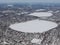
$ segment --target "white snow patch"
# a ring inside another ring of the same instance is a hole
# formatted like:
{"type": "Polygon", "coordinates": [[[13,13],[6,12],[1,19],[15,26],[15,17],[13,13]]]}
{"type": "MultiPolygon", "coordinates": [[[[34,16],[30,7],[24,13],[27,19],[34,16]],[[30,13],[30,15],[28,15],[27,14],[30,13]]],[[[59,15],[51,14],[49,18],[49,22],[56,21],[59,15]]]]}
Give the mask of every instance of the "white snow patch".
{"type": "Polygon", "coordinates": [[[45,11],[45,9],[38,9],[35,11],[45,11]]]}
{"type": "Polygon", "coordinates": [[[48,12],[36,12],[29,14],[29,15],[41,17],[48,17],[54,15],[52,13],[48,12]]]}
{"type": "Polygon", "coordinates": [[[41,41],[41,39],[37,39],[35,38],[31,40],[32,43],[41,44],[42,39],[41,41]]]}
{"type": "Polygon", "coordinates": [[[35,33],[33,32],[38,33],[38,32],[41,33],[47,31],[58,26],[55,22],[48,21],[40,20],[32,20],[34,21],[30,21],[21,23],[16,23],[9,26],[10,28],[15,30],[18,31],[26,32],[31,33],[35,33]]]}
{"type": "Polygon", "coordinates": [[[50,13],[53,13],[53,11],[51,10],[47,11],[50,13]]]}
{"type": "Polygon", "coordinates": [[[12,7],[14,5],[6,5],[12,7]]]}
{"type": "Polygon", "coordinates": [[[3,44],[10,44],[8,43],[4,41],[5,42],[0,43],[3,44]]]}
{"type": "Polygon", "coordinates": [[[16,13],[17,15],[21,15],[21,13],[16,13]]]}
{"type": "Polygon", "coordinates": [[[60,12],[58,9],[57,11],[54,12],[56,13],[60,12]]]}

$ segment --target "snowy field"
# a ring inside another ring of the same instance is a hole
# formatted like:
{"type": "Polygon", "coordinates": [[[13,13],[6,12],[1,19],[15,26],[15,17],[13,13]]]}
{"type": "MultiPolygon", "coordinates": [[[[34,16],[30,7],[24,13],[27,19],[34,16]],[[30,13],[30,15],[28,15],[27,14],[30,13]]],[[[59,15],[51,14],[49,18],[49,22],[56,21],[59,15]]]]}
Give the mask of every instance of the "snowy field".
{"type": "Polygon", "coordinates": [[[56,13],[60,12],[59,10],[56,10],[55,12],[51,10],[47,12],[52,13],[54,13],[52,12],[56,13]]]}
{"type": "Polygon", "coordinates": [[[53,13],[53,11],[51,10],[47,11],[50,13],[53,13]]]}
{"type": "Polygon", "coordinates": [[[18,31],[26,32],[31,33],[35,33],[33,32],[38,33],[38,32],[41,33],[47,31],[58,26],[56,23],[50,21],[40,20],[36,19],[38,20],[34,20],[21,23],[16,23],[9,26],[10,28],[15,30],[18,31]]]}
{"type": "Polygon", "coordinates": [[[45,9],[38,9],[35,11],[45,11],[45,9]]]}
{"type": "Polygon", "coordinates": [[[36,12],[29,14],[29,15],[41,17],[48,17],[54,15],[52,13],[48,12],[36,12]]]}

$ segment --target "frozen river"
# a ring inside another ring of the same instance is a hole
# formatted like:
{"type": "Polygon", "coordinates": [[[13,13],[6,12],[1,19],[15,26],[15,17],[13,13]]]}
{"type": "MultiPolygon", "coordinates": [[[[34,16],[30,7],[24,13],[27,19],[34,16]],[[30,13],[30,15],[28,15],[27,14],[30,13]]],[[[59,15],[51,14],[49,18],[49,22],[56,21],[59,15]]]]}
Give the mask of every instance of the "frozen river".
{"type": "Polygon", "coordinates": [[[18,31],[31,33],[35,33],[33,32],[38,33],[38,32],[41,33],[47,31],[58,26],[55,22],[48,21],[42,20],[40,20],[36,19],[36,20],[29,21],[21,23],[16,23],[9,26],[10,28],[15,30],[18,31]]]}
{"type": "Polygon", "coordinates": [[[36,12],[29,14],[29,15],[41,17],[49,17],[53,15],[52,13],[48,12],[36,12]]]}

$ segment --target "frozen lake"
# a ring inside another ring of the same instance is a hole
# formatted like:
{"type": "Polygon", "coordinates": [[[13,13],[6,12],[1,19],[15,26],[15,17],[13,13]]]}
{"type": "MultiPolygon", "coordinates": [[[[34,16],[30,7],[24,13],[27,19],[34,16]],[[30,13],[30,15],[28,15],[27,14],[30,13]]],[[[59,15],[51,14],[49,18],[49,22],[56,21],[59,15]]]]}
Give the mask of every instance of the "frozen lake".
{"type": "Polygon", "coordinates": [[[37,20],[39,19],[35,20],[34,20],[21,23],[16,23],[9,26],[10,28],[15,30],[18,31],[26,32],[31,33],[35,33],[33,32],[38,33],[38,32],[41,33],[47,31],[58,26],[55,22],[48,21],[42,20],[37,20]]]}
{"type": "Polygon", "coordinates": [[[35,11],[45,11],[45,9],[38,9],[35,11]]]}
{"type": "Polygon", "coordinates": [[[31,15],[41,17],[48,17],[54,15],[52,13],[48,12],[35,12],[28,15],[31,15]]]}
{"type": "Polygon", "coordinates": [[[53,11],[51,10],[47,11],[50,13],[53,13],[53,11]]]}

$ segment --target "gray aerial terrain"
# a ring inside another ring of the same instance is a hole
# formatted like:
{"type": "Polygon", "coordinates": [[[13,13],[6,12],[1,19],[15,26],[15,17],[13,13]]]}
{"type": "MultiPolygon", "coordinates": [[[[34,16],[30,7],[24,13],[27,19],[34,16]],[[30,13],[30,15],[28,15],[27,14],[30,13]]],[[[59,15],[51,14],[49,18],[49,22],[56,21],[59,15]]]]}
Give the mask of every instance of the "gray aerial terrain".
{"type": "MultiPolygon", "coordinates": [[[[52,14],[54,14],[51,16],[50,17],[45,17],[46,18],[38,17],[38,16],[29,15],[31,13],[35,12],[36,9],[32,9],[31,7],[24,7],[24,8],[20,8],[20,7],[12,7],[12,5],[8,5],[7,7],[4,7],[4,8],[0,8],[0,45],[60,45],[60,7],[56,7],[56,8],[49,8],[49,7],[46,8],[46,7],[44,11],[42,11],[42,12],[46,12],[51,10],[52,11],[53,11],[52,14]],[[35,20],[35,19],[39,19],[39,20],[47,20],[47,21],[51,21],[54,22],[58,24],[58,26],[45,32],[42,33],[26,33],[21,31],[17,31],[8,27],[9,27],[11,24],[14,24],[14,23],[22,23],[22,22],[27,22],[27,21],[35,20]],[[40,39],[40,43],[38,44],[37,43],[33,43],[31,42],[32,39],[37,38],[37,39],[40,39]],[[58,11],[57,10],[58,10],[58,11]],[[57,11],[57,12],[56,12],[57,11]],[[27,13],[26,12],[27,12],[27,13]]],[[[40,11],[41,12],[41,11],[40,11]]]]}

